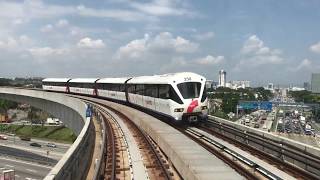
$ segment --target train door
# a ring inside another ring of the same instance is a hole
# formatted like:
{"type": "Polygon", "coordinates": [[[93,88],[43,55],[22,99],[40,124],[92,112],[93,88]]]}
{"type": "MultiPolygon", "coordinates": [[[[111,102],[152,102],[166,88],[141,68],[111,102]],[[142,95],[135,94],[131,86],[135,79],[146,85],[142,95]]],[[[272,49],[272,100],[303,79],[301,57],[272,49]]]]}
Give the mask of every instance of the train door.
{"type": "Polygon", "coordinates": [[[159,93],[157,100],[156,98],[157,111],[167,114],[170,114],[170,96],[169,92],[170,88],[170,85],[164,84],[163,85],[159,85],[158,93],[159,93]]]}

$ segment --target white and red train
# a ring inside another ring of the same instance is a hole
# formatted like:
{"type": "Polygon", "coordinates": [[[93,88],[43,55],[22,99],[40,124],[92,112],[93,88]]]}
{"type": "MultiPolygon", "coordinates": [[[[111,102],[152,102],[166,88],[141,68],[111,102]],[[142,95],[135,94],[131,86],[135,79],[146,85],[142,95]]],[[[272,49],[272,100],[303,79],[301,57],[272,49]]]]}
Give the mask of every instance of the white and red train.
{"type": "Polygon", "coordinates": [[[189,122],[196,122],[201,119],[206,119],[208,114],[208,102],[205,84],[206,80],[204,77],[194,73],[186,72],[178,73],[160,75],[123,78],[104,78],[100,79],[92,78],[78,78],[74,79],[66,78],[47,78],[42,81],[44,90],[71,93],[82,94],[115,100],[124,102],[139,106],[160,114],[171,117],[177,121],[185,120],[189,122]]]}

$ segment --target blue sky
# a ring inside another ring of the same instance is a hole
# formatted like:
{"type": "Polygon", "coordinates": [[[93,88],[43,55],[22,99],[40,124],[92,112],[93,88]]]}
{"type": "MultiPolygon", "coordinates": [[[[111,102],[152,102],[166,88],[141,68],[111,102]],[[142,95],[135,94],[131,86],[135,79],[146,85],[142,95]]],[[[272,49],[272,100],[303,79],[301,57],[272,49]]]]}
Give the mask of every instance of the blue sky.
{"type": "Polygon", "coordinates": [[[303,1],[299,0],[238,0],[204,0],[200,1],[182,0],[102,0],[96,1],[28,0],[22,1],[6,0],[0,0],[0,59],[1,71],[0,76],[8,77],[25,76],[60,77],[100,77],[163,74],[171,72],[192,71],[203,75],[209,79],[217,80],[218,70],[226,69],[228,80],[249,80],[256,84],[260,85],[270,82],[277,84],[300,84],[310,80],[311,72],[320,72],[320,1],[316,0],[303,1]]]}

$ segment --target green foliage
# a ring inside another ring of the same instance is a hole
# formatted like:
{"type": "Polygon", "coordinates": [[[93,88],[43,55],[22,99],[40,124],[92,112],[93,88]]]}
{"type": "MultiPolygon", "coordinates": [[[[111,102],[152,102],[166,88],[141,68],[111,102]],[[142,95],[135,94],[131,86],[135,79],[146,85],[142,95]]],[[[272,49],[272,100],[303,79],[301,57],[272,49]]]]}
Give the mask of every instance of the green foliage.
{"type": "Polygon", "coordinates": [[[1,78],[0,79],[0,86],[9,86],[11,84],[12,80],[11,79],[1,78]]]}
{"type": "Polygon", "coordinates": [[[305,91],[289,91],[289,94],[294,98],[296,102],[313,103],[320,103],[320,95],[314,94],[312,94],[312,92],[304,90],[305,91]]]}
{"type": "Polygon", "coordinates": [[[228,118],[227,114],[222,111],[217,111],[211,115],[216,116],[224,119],[228,119],[228,118]]]}
{"type": "Polygon", "coordinates": [[[262,87],[257,87],[259,88],[253,88],[252,91],[257,94],[258,94],[258,98],[254,100],[264,101],[268,101],[271,97],[272,99],[273,95],[271,91],[269,90],[267,90],[262,87]]]}
{"type": "Polygon", "coordinates": [[[70,129],[63,126],[46,126],[18,125],[14,125],[0,124],[0,132],[15,133],[17,136],[32,137],[44,139],[49,139],[57,141],[73,143],[76,138],[76,136],[70,129]]]}
{"type": "Polygon", "coordinates": [[[7,111],[9,109],[13,109],[18,107],[18,103],[11,101],[0,99],[0,109],[7,111]]]}
{"type": "Polygon", "coordinates": [[[273,95],[270,90],[266,90],[262,87],[256,88],[240,88],[236,90],[224,87],[219,87],[211,94],[208,95],[209,98],[214,99],[222,99],[222,104],[221,108],[224,113],[227,114],[230,112],[232,112],[236,113],[236,107],[238,103],[240,100],[247,101],[266,101],[270,99],[273,95]],[[255,98],[255,94],[257,94],[259,98],[255,98]]]}

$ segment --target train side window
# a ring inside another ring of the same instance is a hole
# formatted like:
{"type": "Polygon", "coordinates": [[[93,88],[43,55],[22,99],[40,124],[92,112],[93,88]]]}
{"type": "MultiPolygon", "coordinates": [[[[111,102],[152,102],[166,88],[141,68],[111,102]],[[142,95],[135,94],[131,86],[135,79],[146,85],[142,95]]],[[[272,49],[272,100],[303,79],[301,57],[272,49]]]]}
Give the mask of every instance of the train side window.
{"type": "Polygon", "coordinates": [[[157,85],[151,84],[147,84],[149,85],[145,85],[145,96],[148,96],[157,98],[158,96],[158,89],[157,85]]]}
{"type": "Polygon", "coordinates": [[[160,86],[159,84],[159,98],[164,99],[169,99],[170,98],[169,91],[170,88],[169,85],[165,85],[161,84],[160,86]]]}
{"type": "Polygon", "coordinates": [[[133,84],[129,84],[128,87],[128,93],[136,94],[135,93],[135,85],[133,84]]]}
{"type": "Polygon", "coordinates": [[[120,92],[125,92],[125,85],[123,84],[118,85],[120,86],[120,92]]]}
{"type": "Polygon", "coordinates": [[[137,85],[136,86],[136,94],[143,95],[144,95],[144,85],[143,84],[139,84],[137,85]]]}

